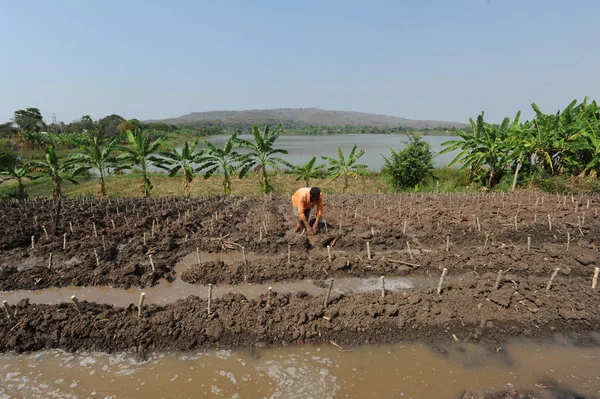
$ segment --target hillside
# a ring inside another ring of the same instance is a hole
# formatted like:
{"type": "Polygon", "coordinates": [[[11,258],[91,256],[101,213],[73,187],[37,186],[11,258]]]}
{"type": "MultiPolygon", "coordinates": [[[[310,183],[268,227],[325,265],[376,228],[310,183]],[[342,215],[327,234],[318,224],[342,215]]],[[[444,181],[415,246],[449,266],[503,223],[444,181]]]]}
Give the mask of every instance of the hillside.
{"type": "Polygon", "coordinates": [[[423,120],[414,120],[392,116],[346,111],[332,111],[313,108],[297,108],[295,109],[272,109],[260,110],[226,111],[195,112],[178,117],[152,121],[148,122],[164,122],[170,124],[200,124],[206,122],[216,122],[220,121],[225,125],[242,125],[270,123],[278,123],[298,125],[327,126],[360,126],[393,127],[400,126],[416,130],[425,129],[448,128],[464,128],[465,124],[454,122],[423,120]]]}

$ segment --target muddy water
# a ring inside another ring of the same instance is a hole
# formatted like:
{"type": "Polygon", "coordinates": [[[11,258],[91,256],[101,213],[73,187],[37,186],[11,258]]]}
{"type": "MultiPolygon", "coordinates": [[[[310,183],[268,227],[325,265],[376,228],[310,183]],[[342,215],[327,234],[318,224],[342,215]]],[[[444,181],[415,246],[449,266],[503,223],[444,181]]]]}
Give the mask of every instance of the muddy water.
{"type": "Polygon", "coordinates": [[[600,355],[600,347],[585,348],[573,346],[560,337],[559,342],[543,343],[515,340],[496,350],[474,345],[455,344],[433,348],[419,344],[360,347],[344,353],[333,346],[300,346],[276,349],[245,350],[239,351],[222,350],[183,354],[153,355],[145,362],[137,362],[133,355],[71,354],[55,351],[15,356],[5,355],[0,358],[0,398],[195,398],[204,397],[229,398],[457,398],[467,387],[479,391],[498,391],[513,388],[531,393],[540,398],[556,397],[556,392],[576,392],[587,397],[600,397],[600,379],[597,366],[600,355]]]}
{"type": "MultiPolygon", "coordinates": [[[[143,289],[131,288],[127,290],[115,289],[107,287],[74,287],[52,288],[34,291],[0,292],[0,299],[13,303],[28,297],[31,303],[42,303],[53,304],[70,301],[70,296],[75,295],[81,301],[94,302],[119,306],[127,306],[132,303],[137,303],[139,296],[142,291],[146,293],[146,303],[167,304],[192,295],[207,297],[207,287],[191,285],[177,279],[171,283],[164,280],[155,286],[143,289]]],[[[237,293],[242,294],[248,298],[255,298],[267,293],[269,285],[276,293],[283,293],[304,291],[312,295],[323,294],[327,289],[324,284],[315,285],[313,280],[301,280],[299,281],[263,284],[218,285],[213,286],[213,297],[217,298],[228,293],[237,293]]],[[[376,291],[381,289],[381,283],[379,278],[347,278],[335,280],[332,292],[333,297],[343,293],[376,291]]],[[[436,278],[387,277],[385,281],[385,290],[390,291],[399,291],[425,285],[436,285],[436,278]]],[[[220,261],[227,263],[241,260],[241,254],[233,253],[201,253],[201,262],[220,261]]],[[[177,264],[175,271],[177,276],[189,266],[197,263],[197,256],[195,252],[186,256],[177,264]]],[[[254,254],[246,254],[248,260],[259,259],[254,254]]]]}

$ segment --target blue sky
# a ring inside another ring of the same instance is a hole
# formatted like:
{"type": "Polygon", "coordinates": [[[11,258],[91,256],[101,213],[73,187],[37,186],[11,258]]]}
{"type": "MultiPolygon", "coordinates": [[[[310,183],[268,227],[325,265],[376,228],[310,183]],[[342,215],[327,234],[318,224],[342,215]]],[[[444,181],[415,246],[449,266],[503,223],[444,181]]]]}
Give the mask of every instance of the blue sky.
{"type": "Polygon", "coordinates": [[[549,113],[585,96],[600,100],[600,53],[598,49],[600,0],[507,0],[281,1],[34,0],[26,1],[0,0],[0,47],[3,56],[0,65],[0,122],[9,120],[17,109],[38,106],[48,123],[53,115],[67,123],[87,113],[96,119],[115,112],[127,118],[145,119],[173,117],[196,111],[309,107],[377,113],[416,119],[433,119],[465,122],[483,110],[493,123],[522,109],[528,118],[532,101],[549,113]]]}

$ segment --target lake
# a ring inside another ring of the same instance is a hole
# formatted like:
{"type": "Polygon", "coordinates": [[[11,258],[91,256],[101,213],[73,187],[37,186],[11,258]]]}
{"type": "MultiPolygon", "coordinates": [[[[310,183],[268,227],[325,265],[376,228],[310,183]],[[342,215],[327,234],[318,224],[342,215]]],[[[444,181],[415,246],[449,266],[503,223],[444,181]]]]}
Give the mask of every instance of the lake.
{"type": "MultiPolygon", "coordinates": [[[[346,158],[355,143],[358,150],[364,149],[365,153],[360,159],[359,163],[366,164],[371,171],[379,171],[385,163],[382,155],[390,157],[390,149],[396,150],[405,148],[409,136],[397,134],[343,134],[341,135],[313,136],[306,135],[280,136],[276,142],[275,147],[287,150],[290,154],[281,156],[293,164],[298,165],[308,162],[313,156],[317,156],[317,162],[322,162],[320,156],[328,156],[337,158],[337,148],[341,147],[346,158]]],[[[434,161],[436,167],[445,167],[458,152],[454,152],[440,155],[436,154],[444,148],[440,144],[449,140],[457,139],[457,136],[420,136],[431,145],[433,151],[436,155],[434,161]]],[[[228,135],[211,136],[209,141],[219,147],[227,140],[228,135]]],[[[242,135],[238,137],[246,140],[253,141],[253,135],[242,135]]]]}

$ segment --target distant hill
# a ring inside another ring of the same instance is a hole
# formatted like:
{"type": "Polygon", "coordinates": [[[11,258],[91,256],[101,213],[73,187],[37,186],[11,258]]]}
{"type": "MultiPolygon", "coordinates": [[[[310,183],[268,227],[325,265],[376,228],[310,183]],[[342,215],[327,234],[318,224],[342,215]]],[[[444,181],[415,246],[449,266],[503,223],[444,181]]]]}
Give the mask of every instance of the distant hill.
{"type": "Polygon", "coordinates": [[[220,122],[226,125],[276,124],[281,123],[285,125],[340,126],[348,126],[403,127],[416,130],[421,130],[447,128],[455,128],[460,129],[465,128],[465,124],[454,122],[426,120],[413,120],[399,117],[348,111],[332,111],[313,108],[293,108],[289,109],[274,109],[256,110],[195,112],[175,118],[147,121],[148,122],[162,122],[175,125],[184,124],[200,124],[208,122],[220,122]]]}

